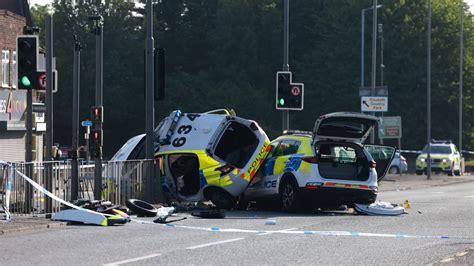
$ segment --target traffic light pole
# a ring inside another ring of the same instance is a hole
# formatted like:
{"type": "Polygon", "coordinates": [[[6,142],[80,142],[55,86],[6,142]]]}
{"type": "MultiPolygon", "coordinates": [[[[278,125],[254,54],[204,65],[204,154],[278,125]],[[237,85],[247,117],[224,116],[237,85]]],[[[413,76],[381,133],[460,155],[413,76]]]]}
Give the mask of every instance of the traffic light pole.
{"type": "MultiPolygon", "coordinates": [[[[289,61],[288,63],[289,53],[289,0],[284,0],[284,50],[283,67],[283,71],[289,71],[289,61]]],[[[282,130],[288,130],[289,128],[289,110],[283,110],[282,113],[282,130]]]]}
{"type": "Polygon", "coordinates": [[[152,0],[147,0],[146,13],[147,24],[146,47],[146,54],[145,58],[146,70],[146,94],[145,92],[146,100],[146,145],[145,149],[147,162],[146,167],[147,186],[146,195],[147,200],[152,201],[154,192],[154,187],[153,183],[155,171],[154,166],[152,162],[154,158],[154,98],[154,49],[153,26],[153,11],[152,0]]]}
{"type": "MultiPolygon", "coordinates": [[[[46,132],[46,153],[45,157],[46,161],[53,161],[52,154],[53,130],[53,93],[52,91],[53,87],[52,83],[53,79],[52,67],[53,55],[53,20],[52,16],[47,15],[45,19],[46,39],[46,121],[47,125],[46,132]]],[[[46,188],[48,191],[52,191],[52,163],[47,163],[45,167],[46,173],[46,188]]],[[[45,195],[45,206],[47,217],[52,213],[52,199],[45,195]]]]}
{"type": "MultiPolygon", "coordinates": [[[[97,16],[92,18],[95,20],[96,26],[94,31],[96,38],[96,73],[95,86],[96,90],[95,95],[95,106],[102,106],[103,102],[103,55],[102,57],[103,49],[103,19],[101,16],[97,16]]],[[[94,159],[95,160],[94,185],[94,197],[97,201],[101,199],[102,175],[102,147],[100,146],[96,155],[94,159]]],[[[102,130],[102,123],[96,123],[93,127],[97,130],[102,130]]]]}
{"type": "Polygon", "coordinates": [[[77,39],[77,35],[74,36],[75,42],[74,47],[73,70],[73,91],[72,134],[72,145],[71,172],[71,201],[78,199],[79,190],[78,167],[78,146],[79,126],[79,122],[80,84],[80,54],[81,46],[77,39]]]}
{"type": "MultiPolygon", "coordinates": [[[[376,61],[377,39],[377,0],[373,0],[373,13],[372,44],[372,61],[371,92],[371,96],[375,96],[376,78],[376,61]]],[[[371,144],[375,144],[375,132],[373,127],[371,131],[371,136],[370,138],[371,144]]],[[[372,112],[372,115],[375,116],[375,112],[372,112]]]]}

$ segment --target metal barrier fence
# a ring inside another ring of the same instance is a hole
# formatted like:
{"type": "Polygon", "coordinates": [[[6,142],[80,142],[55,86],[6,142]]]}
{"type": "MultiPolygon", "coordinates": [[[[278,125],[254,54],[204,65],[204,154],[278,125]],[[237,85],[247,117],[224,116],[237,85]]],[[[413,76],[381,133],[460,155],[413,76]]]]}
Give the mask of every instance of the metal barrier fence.
{"type": "MultiPolygon", "coordinates": [[[[47,214],[46,196],[24,179],[18,172],[27,176],[42,187],[46,188],[48,168],[51,169],[51,180],[52,180],[50,192],[56,196],[66,201],[71,201],[71,161],[65,161],[40,162],[26,163],[13,163],[12,167],[0,166],[0,210],[7,200],[7,181],[9,176],[11,179],[11,188],[9,200],[9,208],[12,215],[38,216],[47,214]],[[14,175],[9,175],[12,170],[14,175]]],[[[110,201],[114,204],[125,205],[126,200],[130,198],[143,198],[145,193],[145,180],[147,166],[154,167],[154,160],[135,160],[133,161],[124,161],[104,162],[102,166],[102,178],[101,199],[110,201]]],[[[79,161],[79,193],[78,198],[91,200],[94,199],[94,175],[95,165],[83,161],[79,161]]],[[[53,213],[58,212],[61,208],[61,204],[53,200],[51,212],[53,213]]]]}

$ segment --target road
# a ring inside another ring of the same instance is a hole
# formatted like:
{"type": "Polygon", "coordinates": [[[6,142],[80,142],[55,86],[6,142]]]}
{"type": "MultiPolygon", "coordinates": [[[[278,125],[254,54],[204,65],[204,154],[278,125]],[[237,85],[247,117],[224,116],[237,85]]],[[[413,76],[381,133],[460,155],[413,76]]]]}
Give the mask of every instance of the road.
{"type": "Polygon", "coordinates": [[[124,226],[105,227],[76,225],[30,233],[0,236],[1,265],[51,265],[82,264],[92,265],[113,264],[145,265],[168,264],[259,264],[434,264],[442,262],[473,264],[474,229],[474,182],[399,191],[387,191],[380,194],[378,199],[395,203],[409,200],[411,207],[405,215],[393,217],[369,216],[359,215],[348,212],[325,212],[298,214],[289,214],[267,211],[228,211],[226,219],[203,219],[192,217],[174,224],[178,226],[190,226],[186,228],[149,224],[131,223],[124,226]],[[274,220],[276,225],[265,225],[268,219],[274,220]],[[220,228],[221,232],[209,232],[210,228],[220,228]],[[239,232],[230,229],[248,230],[239,232]]]}

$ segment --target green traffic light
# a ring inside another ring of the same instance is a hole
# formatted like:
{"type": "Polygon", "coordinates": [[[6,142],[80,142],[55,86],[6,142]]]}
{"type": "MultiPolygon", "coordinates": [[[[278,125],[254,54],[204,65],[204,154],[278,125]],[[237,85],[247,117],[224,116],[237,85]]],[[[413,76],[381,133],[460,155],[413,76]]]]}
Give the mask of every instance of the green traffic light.
{"type": "Polygon", "coordinates": [[[282,107],[285,103],[285,100],[282,98],[280,100],[279,98],[279,103],[282,107]]]}
{"type": "Polygon", "coordinates": [[[26,87],[32,86],[31,85],[31,81],[29,80],[27,76],[23,76],[21,79],[21,84],[26,87]]]}

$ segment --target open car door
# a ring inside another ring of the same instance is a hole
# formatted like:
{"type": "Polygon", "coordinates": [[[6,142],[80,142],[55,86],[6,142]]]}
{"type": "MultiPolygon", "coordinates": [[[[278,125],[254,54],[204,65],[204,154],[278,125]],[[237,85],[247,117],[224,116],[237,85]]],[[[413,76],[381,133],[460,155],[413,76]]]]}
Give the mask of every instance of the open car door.
{"type": "Polygon", "coordinates": [[[384,178],[396,153],[396,148],[387,146],[371,145],[364,145],[364,147],[371,155],[373,159],[376,163],[377,181],[379,181],[384,178]]]}
{"type": "Polygon", "coordinates": [[[370,133],[372,128],[379,122],[377,117],[360,113],[348,112],[336,112],[320,116],[316,121],[313,131],[314,141],[325,140],[330,140],[337,141],[337,140],[358,142],[362,144],[370,133]]]}

